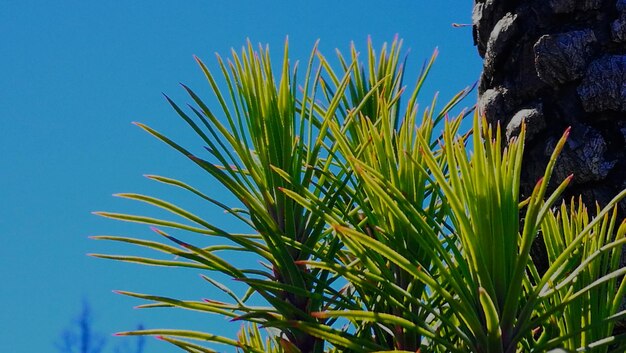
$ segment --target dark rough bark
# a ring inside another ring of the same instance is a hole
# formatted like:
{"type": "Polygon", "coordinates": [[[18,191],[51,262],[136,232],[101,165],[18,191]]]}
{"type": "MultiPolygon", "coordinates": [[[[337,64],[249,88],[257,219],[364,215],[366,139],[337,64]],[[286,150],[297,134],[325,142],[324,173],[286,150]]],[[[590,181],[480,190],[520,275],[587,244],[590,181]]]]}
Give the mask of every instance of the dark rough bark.
{"type": "MultiPolygon", "coordinates": [[[[499,121],[509,138],[519,133],[521,122],[526,121],[528,129],[521,187],[523,196],[527,196],[543,172],[555,143],[569,125],[573,130],[555,169],[555,180],[560,181],[573,172],[575,177],[565,197],[581,195],[590,207],[597,201],[604,205],[626,186],[626,0],[475,0],[473,13],[474,39],[479,53],[484,59],[484,69],[479,84],[479,107],[490,123],[499,121]]],[[[621,216],[626,215],[626,201],[620,204],[621,216]]],[[[535,257],[542,252],[538,248],[535,257]]]]}

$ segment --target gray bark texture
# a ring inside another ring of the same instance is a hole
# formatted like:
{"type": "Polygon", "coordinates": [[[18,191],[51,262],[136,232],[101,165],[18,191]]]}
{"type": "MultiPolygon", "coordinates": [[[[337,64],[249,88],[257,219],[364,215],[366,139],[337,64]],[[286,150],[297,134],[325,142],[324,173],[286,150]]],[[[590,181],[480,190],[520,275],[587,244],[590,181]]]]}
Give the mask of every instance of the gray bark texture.
{"type": "MultiPolygon", "coordinates": [[[[521,187],[522,197],[528,196],[544,169],[557,141],[568,126],[572,126],[571,135],[555,167],[554,180],[558,183],[573,172],[574,178],[564,197],[581,195],[591,210],[595,209],[595,202],[605,205],[618,193],[626,188],[626,0],[475,0],[473,14],[473,36],[479,53],[484,59],[483,71],[478,85],[479,95],[479,108],[490,123],[499,122],[509,138],[519,133],[522,121],[526,122],[528,132],[523,166],[521,187]]],[[[626,201],[620,204],[621,217],[626,216],[626,201]]],[[[534,256],[541,257],[541,249],[534,249],[534,256]]],[[[538,267],[545,271],[545,262],[538,267]]],[[[621,260],[626,260],[626,250],[621,260]]]]}

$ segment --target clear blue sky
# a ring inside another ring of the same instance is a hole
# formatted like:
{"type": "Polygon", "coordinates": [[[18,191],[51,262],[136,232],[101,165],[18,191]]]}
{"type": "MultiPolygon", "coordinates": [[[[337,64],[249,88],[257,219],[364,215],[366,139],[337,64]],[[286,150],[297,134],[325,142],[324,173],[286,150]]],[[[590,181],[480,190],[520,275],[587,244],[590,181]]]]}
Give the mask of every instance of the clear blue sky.
{"type": "MultiPolygon", "coordinates": [[[[180,103],[188,102],[177,82],[186,83],[212,102],[201,74],[191,56],[198,55],[214,68],[214,51],[227,55],[231,47],[240,47],[246,39],[269,44],[274,54],[280,54],[285,37],[289,35],[292,57],[306,59],[314,42],[320,38],[322,51],[331,56],[335,47],[347,51],[352,40],[363,49],[369,34],[377,46],[399,34],[405,41],[404,49],[411,49],[410,62],[414,74],[437,45],[441,52],[422,100],[426,104],[437,89],[445,99],[477,80],[481,65],[472,43],[470,27],[452,28],[451,23],[471,23],[471,0],[336,1],[228,1],[206,0],[170,1],[0,0],[0,300],[0,338],[3,353],[55,352],[53,343],[79,310],[84,297],[92,304],[97,330],[107,333],[133,328],[139,321],[148,327],[192,328],[230,335],[238,328],[219,318],[168,310],[147,311],[131,309],[140,302],[111,293],[114,288],[197,299],[214,295],[213,291],[201,282],[196,271],[175,271],[87,258],[86,252],[134,252],[130,247],[116,247],[86,239],[91,235],[106,234],[151,236],[147,227],[110,221],[91,215],[90,211],[101,210],[152,213],[150,208],[110,197],[115,192],[138,192],[165,197],[186,206],[199,207],[184,194],[155,185],[141,175],[149,173],[181,178],[217,196],[221,192],[189,163],[130,123],[142,121],[178,139],[200,146],[160,95],[163,91],[180,103]]],[[[174,348],[160,342],[149,340],[146,353],[175,352],[174,348]]],[[[222,213],[206,211],[203,216],[222,223],[222,213]]],[[[474,96],[464,104],[472,105],[474,96]]]]}

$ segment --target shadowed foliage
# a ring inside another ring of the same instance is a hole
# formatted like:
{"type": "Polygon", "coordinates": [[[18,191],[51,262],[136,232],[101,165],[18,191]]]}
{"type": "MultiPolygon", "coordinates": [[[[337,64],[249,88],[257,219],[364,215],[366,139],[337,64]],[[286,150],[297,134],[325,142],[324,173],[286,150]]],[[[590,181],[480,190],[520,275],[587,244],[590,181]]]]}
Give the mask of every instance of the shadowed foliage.
{"type": "MultiPolygon", "coordinates": [[[[106,352],[117,353],[143,353],[145,345],[145,337],[140,336],[134,339],[131,344],[127,339],[125,342],[119,342],[115,345],[111,346],[107,338],[108,334],[101,333],[94,329],[94,320],[91,306],[84,300],[80,315],[75,319],[73,324],[62,332],[60,337],[55,344],[58,353],[102,353],[106,352]]],[[[140,324],[137,329],[143,328],[140,324]]]]}

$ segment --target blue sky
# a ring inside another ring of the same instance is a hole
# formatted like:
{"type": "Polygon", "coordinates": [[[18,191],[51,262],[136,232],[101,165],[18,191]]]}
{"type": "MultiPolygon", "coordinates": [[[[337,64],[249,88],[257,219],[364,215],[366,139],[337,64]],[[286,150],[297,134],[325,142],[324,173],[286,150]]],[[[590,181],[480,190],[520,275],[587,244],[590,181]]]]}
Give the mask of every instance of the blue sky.
{"type": "MultiPolygon", "coordinates": [[[[80,309],[83,298],[91,302],[97,330],[107,334],[143,323],[147,327],[190,328],[231,335],[238,327],[218,318],[166,310],[147,311],[131,309],[140,302],[111,293],[113,288],[198,299],[215,294],[199,278],[195,271],[177,271],[104,261],[84,256],[90,252],[112,252],[133,253],[134,249],[90,241],[87,236],[103,234],[151,236],[148,227],[120,223],[92,216],[90,211],[103,210],[154,214],[150,208],[110,197],[115,192],[137,192],[165,197],[184,205],[202,208],[184,195],[159,186],[141,176],[145,174],[160,174],[185,180],[220,197],[220,190],[190,163],[131,124],[132,120],[143,122],[193,146],[197,142],[160,95],[164,92],[180,103],[188,103],[178,83],[183,81],[212,102],[207,85],[191,56],[197,55],[213,68],[215,51],[226,56],[232,46],[238,48],[248,39],[269,44],[274,55],[280,55],[285,38],[289,36],[292,58],[306,59],[315,40],[321,39],[320,49],[330,57],[338,47],[346,53],[352,40],[363,49],[369,34],[377,47],[399,34],[410,51],[409,72],[414,74],[437,46],[441,52],[421,100],[426,104],[437,89],[444,99],[478,80],[481,62],[472,44],[471,27],[453,28],[452,23],[471,23],[471,0],[409,1],[249,1],[85,1],[1,0],[0,5],[0,165],[0,315],[0,341],[8,352],[54,352],[53,343],[80,309]]],[[[176,350],[162,343],[149,340],[146,353],[172,352],[176,350]]],[[[228,226],[221,212],[204,211],[205,217],[228,226]]],[[[464,103],[472,105],[474,95],[464,103]]]]}

